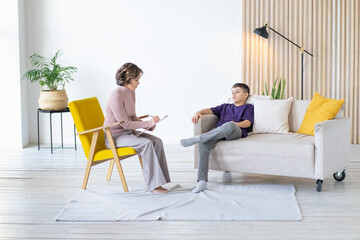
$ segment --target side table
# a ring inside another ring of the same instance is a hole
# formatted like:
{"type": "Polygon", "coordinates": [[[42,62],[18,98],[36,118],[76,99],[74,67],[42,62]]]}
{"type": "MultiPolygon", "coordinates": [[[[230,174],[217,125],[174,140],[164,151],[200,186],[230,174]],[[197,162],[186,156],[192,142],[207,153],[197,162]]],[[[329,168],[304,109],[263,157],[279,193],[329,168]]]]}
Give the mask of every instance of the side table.
{"type": "MultiPolygon", "coordinates": [[[[50,143],[51,155],[53,152],[53,150],[60,148],[64,149],[67,148],[74,149],[71,147],[64,147],[63,144],[63,128],[62,113],[70,112],[69,108],[65,108],[67,109],[57,111],[47,110],[37,109],[37,136],[38,150],[40,150],[40,136],[39,117],[39,113],[49,113],[50,121],[50,143]],[[52,114],[54,114],[55,113],[60,113],[61,121],[61,145],[58,147],[53,148],[52,133],[52,114]]],[[[76,140],[76,129],[74,124],[74,143],[75,141],[74,147],[75,151],[77,151],[76,140]]]]}

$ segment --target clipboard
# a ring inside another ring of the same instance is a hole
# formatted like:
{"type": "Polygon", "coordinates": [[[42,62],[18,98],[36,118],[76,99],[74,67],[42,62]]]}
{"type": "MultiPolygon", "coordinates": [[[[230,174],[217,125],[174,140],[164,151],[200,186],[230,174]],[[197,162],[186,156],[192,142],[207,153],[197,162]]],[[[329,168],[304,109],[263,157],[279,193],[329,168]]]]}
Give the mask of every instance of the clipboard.
{"type": "MultiPolygon", "coordinates": [[[[153,124],[152,126],[142,130],[142,131],[134,135],[137,137],[138,137],[145,132],[154,126],[153,124]]],[[[155,125],[162,121],[164,119],[168,117],[168,115],[166,115],[158,121],[155,125]]]]}

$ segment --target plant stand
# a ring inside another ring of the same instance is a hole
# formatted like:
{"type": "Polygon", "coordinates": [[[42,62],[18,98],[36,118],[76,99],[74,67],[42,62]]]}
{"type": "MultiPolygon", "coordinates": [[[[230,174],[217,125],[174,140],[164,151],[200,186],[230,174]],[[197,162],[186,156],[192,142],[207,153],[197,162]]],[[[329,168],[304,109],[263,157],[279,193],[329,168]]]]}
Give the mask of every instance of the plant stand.
{"type": "Polygon", "coordinates": [[[59,148],[64,149],[75,149],[75,151],[77,151],[76,140],[76,129],[74,124],[74,148],[72,147],[64,147],[63,144],[63,128],[62,113],[70,112],[69,108],[65,108],[67,109],[57,111],[47,110],[37,109],[37,138],[38,150],[40,150],[40,129],[39,124],[40,126],[39,119],[39,114],[42,113],[49,113],[50,121],[50,144],[51,154],[54,152],[52,151],[59,148]],[[57,147],[53,147],[52,134],[52,114],[54,114],[55,113],[60,113],[61,123],[61,145],[57,147]]]}

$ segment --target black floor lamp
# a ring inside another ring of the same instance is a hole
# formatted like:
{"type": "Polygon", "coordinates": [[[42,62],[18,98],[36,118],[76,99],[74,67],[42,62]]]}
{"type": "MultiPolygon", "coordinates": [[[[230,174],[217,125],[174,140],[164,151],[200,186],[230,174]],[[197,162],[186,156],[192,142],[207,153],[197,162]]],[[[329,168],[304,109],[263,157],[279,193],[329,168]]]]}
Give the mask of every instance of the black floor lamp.
{"type": "Polygon", "coordinates": [[[263,27],[257,28],[254,31],[254,33],[258,34],[258,35],[267,39],[269,35],[266,29],[267,28],[268,28],[276,33],[288,41],[293,44],[300,49],[301,53],[301,100],[303,100],[303,56],[304,52],[308,54],[313,57],[313,55],[302,47],[301,47],[297,44],[293,42],[278,32],[267,25],[267,23],[265,23],[263,27]]]}

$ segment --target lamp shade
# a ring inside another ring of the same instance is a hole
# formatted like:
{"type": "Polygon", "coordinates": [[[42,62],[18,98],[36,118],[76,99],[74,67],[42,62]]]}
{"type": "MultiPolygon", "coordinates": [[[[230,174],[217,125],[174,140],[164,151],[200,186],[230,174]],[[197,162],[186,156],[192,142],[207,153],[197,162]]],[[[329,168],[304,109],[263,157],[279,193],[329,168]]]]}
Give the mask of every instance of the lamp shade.
{"type": "Polygon", "coordinates": [[[257,28],[254,30],[254,34],[255,33],[260,36],[266,38],[267,40],[269,35],[266,29],[266,26],[262,26],[264,27],[257,28]]]}

